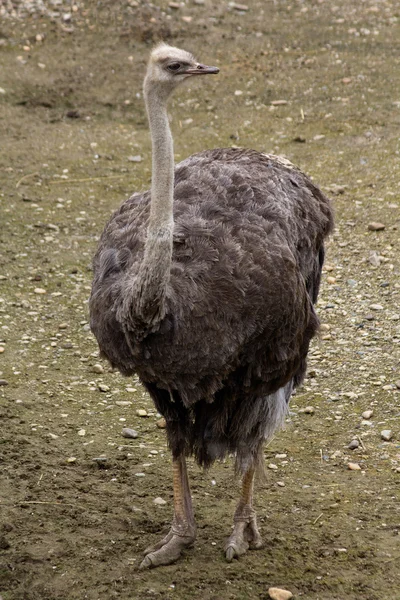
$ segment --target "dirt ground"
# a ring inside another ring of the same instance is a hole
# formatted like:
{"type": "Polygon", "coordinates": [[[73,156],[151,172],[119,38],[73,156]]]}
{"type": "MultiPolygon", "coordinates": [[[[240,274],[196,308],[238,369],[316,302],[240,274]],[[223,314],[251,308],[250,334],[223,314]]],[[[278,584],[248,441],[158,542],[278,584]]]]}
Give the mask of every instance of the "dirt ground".
{"type": "Polygon", "coordinates": [[[0,2],[0,244],[0,597],[4,600],[30,600],[267,599],[269,586],[282,587],[307,600],[400,600],[400,367],[400,8],[397,0],[247,0],[246,10],[227,2],[192,0],[169,7],[168,2],[55,2],[0,2]],[[168,528],[172,511],[170,459],[157,413],[138,382],[125,379],[99,360],[95,341],[89,330],[87,304],[91,281],[91,261],[101,229],[112,210],[133,191],[148,188],[150,181],[150,143],[140,87],[150,46],[161,38],[194,52],[202,62],[220,66],[220,75],[178,90],[170,105],[177,160],[206,147],[238,145],[285,155],[314,178],[335,201],[336,229],[330,243],[318,309],[323,325],[320,338],[312,344],[307,379],[293,400],[287,426],[265,450],[268,477],[257,484],[256,507],[266,547],[228,565],[221,551],[230,530],[239,487],[229,460],[205,473],[189,463],[198,528],[197,544],[175,565],[144,572],[138,570],[142,550],[168,528]],[[123,426],[138,431],[136,440],[122,437],[123,426]],[[137,409],[146,409],[147,417],[137,416],[137,409]],[[373,232],[370,223],[383,224],[373,232]],[[166,504],[153,503],[160,496],[166,504]]]}

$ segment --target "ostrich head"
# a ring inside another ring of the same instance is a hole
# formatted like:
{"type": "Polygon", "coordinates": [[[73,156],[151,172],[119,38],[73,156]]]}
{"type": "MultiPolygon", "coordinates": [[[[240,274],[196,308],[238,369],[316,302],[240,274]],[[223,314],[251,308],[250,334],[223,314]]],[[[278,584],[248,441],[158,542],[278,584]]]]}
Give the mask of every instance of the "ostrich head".
{"type": "Polygon", "coordinates": [[[154,88],[159,96],[168,97],[171,92],[181,83],[190,77],[198,75],[212,74],[216,74],[220,71],[217,67],[207,66],[197,62],[193,55],[187,51],[170,46],[164,43],[162,43],[155,47],[150,56],[144,84],[145,93],[154,88]]]}

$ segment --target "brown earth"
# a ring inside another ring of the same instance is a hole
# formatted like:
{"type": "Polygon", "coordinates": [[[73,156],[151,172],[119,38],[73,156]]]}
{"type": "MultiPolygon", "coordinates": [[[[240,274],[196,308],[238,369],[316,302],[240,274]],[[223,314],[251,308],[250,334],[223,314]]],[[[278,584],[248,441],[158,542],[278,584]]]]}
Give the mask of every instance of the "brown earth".
{"type": "Polygon", "coordinates": [[[283,587],[308,600],[400,600],[400,429],[399,425],[400,293],[400,10],[397,1],[302,0],[248,1],[248,10],[238,10],[227,2],[188,2],[173,10],[166,2],[79,2],[75,5],[5,0],[0,6],[0,131],[2,184],[0,194],[0,378],[9,384],[0,386],[0,595],[2,600],[165,599],[266,599],[269,586],[283,587]],[[198,542],[177,564],[152,571],[137,571],[142,549],[168,527],[172,510],[170,459],[154,408],[138,382],[126,380],[103,364],[104,374],[92,372],[99,355],[88,327],[87,301],[91,280],[90,263],[101,228],[113,209],[134,190],[147,189],[150,179],[150,144],[141,94],[141,82],[150,45],[161,38],[193,51],[201,61],[221,67],[220,76],[179,90],[170,104],[177,160],[206,147],[240,145],[285,155],[308,173],[334,198],[337,226],[330,244],[318,310],[324,327],[311,352],[308,379],[293,399],[287,427],[265,451],[268,477],[257,485],[256,506],[266,547],[227,565],[221,552],[231,526],[238,489],[230,460],[203,473],[193,464],[190,469],[198,527],[198,542]],[[138,430],[138,439],[128,440],[120,435],[124,425],[138,430]],[[382,231],[369,231],[371,221],[384,224],[382,231]],[[392,430],[391,441],[381,439],[381,430],[392,430]],[[368,421],[360,416],[367,408],[375,411],[368,421]],[[359,463],[361,471],[348,470],[348,462],[359,463]],[[355,438],[360,446],[352,451],[346,447],[355,438]],[[157,496],[167,501],[162,507],[153,503],[157,496]],[[148,417],[136,416],[139,408],[147,409],[148,417]]]}

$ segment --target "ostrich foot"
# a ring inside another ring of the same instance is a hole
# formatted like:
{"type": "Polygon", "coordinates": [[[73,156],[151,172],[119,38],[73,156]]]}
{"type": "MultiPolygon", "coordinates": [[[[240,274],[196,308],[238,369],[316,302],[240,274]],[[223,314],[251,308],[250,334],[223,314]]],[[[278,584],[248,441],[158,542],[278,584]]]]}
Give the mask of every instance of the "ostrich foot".
{"type": "Polygon", "coordinates": [[[262,547],[263,543],[257,526],[255,510],[250,506],[246,505],[237,510],[234,520],[234,529],[225,546],[225,554],[227,562],[231,562],[233,558],[237,558],[249,549],[258,549],[262,547]]]}
{"type": "Polygon", "coordinates": [[[189,527],[180,530],[172,526],[170,532],[159,542],[149,547],[144,551],[145,557],[140,566],[140,569],[150,568],[159,566],[171,564],[177,561],[181,555],[182,551],[186,548],[193,546],[196,537],[195,528],[189,527]]]}

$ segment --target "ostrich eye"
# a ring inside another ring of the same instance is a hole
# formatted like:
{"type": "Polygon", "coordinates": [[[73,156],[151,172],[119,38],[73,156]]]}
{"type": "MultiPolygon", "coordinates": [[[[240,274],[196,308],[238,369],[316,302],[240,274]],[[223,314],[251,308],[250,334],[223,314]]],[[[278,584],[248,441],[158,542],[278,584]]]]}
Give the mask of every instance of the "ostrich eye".
{"type": "Polygon", "coordinates": [[[168,70],[174,72],[178,71],[181,67],[182,66],[181,63],[177,62],[175,62],[168,65],[168,70]]]}

